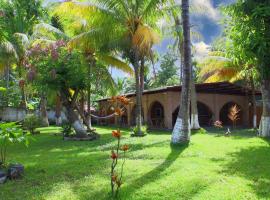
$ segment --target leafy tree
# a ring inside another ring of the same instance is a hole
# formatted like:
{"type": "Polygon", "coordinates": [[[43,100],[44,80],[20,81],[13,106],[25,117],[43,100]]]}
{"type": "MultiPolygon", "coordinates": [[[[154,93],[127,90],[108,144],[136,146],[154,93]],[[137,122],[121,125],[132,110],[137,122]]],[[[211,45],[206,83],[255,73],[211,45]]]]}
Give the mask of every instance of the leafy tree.
{"type": "Polygon", "coordinates": [[[68,2],[65,5],[69,7],[73,6],[73,11],[77,13],[79,9],[81,14],[91,19],[91,28],[80,36],[89,42],[93,41],[97,44],[101,44],[105,47],[117,50],[122,53],[123,58],[127,59],[132,64],[135,73],[136,87],[136,104],[137,106],[136,123],[138,127],[138,135],[142,135],[141,130],[142,123],[141,102],[141,98],[143,87],[145,61],[151,58],[153,44],[158,41],[158,36],[154,30],[157,26],[155,21],[161,16],[162,12],[160,8],[162,1],[150,0],[141,1],[107,0],[101,0],[97,1],[93,1],[91,4],[83,4],[68,2]]]}
{"type": "Polygon", "coordinates": [[[261,136],[266,137],[270,137],[270,69],[269,71],[270,59],[268,53],[270,49],[270,6],[269,1],[265,0],[260,1],[246,0],[238,0],[237,2],[229,6],[224,9],[229,16],[229,20],[227,20],[227,28],[226,32],[229,38],[232,42],[229,54],[233,57],[236,62],[240,63],[245,62],[247,67],[254,67],[258,73],[261,85],[262,94],[263,102],[263,112],[259,132],[261,136]]]}
{"type": "Polygon", "coordinates": [[[176,66],[177,57],[172,52],[168,52],[162,57],[160,65],[160,69],[157,73],[157,77],[153,84],[155,88],[156,87],[160,87],[167,86],[178,85],[180,84],[180,80],[179,67],[176,66]]]}

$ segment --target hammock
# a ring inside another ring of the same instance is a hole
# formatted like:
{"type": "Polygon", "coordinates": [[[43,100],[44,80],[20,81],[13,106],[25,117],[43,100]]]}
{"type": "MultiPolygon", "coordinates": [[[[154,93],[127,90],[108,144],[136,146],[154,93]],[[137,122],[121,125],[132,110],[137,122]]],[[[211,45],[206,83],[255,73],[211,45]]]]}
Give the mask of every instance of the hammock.
{"type": "Polygon", "coordinates": [[[115,116],[115,113],[112,114],[107,116],[102,117],[91,114],[90,113],[91,117],[93,117],[97,119],[107,119],[111,118],[115,116]]]}

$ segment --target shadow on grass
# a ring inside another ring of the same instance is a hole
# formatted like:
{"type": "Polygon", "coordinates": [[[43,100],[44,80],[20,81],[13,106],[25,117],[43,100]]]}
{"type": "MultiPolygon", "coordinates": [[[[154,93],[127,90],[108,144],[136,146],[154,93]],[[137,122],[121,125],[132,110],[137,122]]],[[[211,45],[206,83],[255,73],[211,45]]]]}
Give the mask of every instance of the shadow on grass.
{"type": "MultiPolygon", "coordinates": [[[[226,169],[222,172],[232,175],[237,175],[241,176],[250,181],[251,181],[250,186],[257,194],[258,198],[262,198],[269,199],[270,197],[270,170],[269,172],[270,166],[270,161],[269,157],[270,153],[270,139],[265,139],[268,145],[261,146],[255,147],[244,148],[237,152],[232,153],[228,155],[234,159],[226,163],[222,166],[226,169]]],[[[224,160],[215,161],[220,162],[224,162],[224,160]]]]}
{"type": "Polygon", "coordinates": [[[180,146],[175,145],[171,145],[171,151],[170,153],[162,163],[152,170],[144,175],[135,180],[132,184],[127,185],[127,186],[122,188],[120,196],[122,196],[122,193],[125,198],[123,199],[128,199],[128,197],[132,194],[137,190],[138,190],[146,185],[159,179],[161,173],[171,166],[174,162],[179,156],[188,146],[188,144],[187,144],[180,146]]]}

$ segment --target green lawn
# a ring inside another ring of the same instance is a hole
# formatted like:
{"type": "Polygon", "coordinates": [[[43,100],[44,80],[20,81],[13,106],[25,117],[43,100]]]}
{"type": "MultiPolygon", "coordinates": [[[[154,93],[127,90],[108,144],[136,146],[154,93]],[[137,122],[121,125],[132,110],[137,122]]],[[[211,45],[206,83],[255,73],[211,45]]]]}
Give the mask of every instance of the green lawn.
{"type": "MultiPolygon", "coordinates": [[[[270,199],[270,152],[269,141],[255,137],[250,130],[237,131],[234,136],[226,137],[213,130],[206,134],[198,133],[193,135],[189,147],[170,147],[170,132],[153,132],[143,138],[131,138],[128,131],[124,132],[123,142],[131,146],[124,172],[124,183],[121,193],[121,199],[129,200],[138,199],[169,200],[190,199],[215,200],[230,199],[234,200],[241,199],[270,199]]],[[[12,147],[9,152],[10,161],[18,161],[26,166],[25,177],[18,181],[10,181],[4,185],[0,185],[0,200],[7,200],[12,199],[25,200],[37,199],[60,200],[78,199],[83,200],[96,200],[109,199],[110,184],[109,180],[110,162],[110,152],[116,141],[111,136],[111,129],[99,127],[97,131],[102,135],[99,140],[91,142],[77,142],[63,141],[60,135],[55,135],[53,127],[49,130],[43,129],[40,135],[36,135],[28,148],[18,145],[12,147]]]]}

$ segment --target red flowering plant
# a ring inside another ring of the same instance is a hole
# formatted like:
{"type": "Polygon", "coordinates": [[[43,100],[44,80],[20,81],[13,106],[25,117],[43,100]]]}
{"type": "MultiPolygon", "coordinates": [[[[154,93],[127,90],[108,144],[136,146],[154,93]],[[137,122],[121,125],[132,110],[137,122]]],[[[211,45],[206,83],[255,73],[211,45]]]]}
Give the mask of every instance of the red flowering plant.
{"type": "Polygon", "coordinates": [[[123,182],[122,181],[124,165],[126,160],[126,153],[130,147],[126,144],[122,146],[121,145],[121,132],[119,129],[117,130],[112,131],[112,136],[117,139],[117,144],[116,149],[111,151],[111,157],[112,161],[111,168],[111,188],[112,196],[115,197],[117,196],[121,187],[123,182]],[[122,160],[122,163],[120,168],[120,172],[118,174],[116,169],[118,164],[119,164],[120,152],[122,152],[121,156],[122,160]]]}
{"type": "MultiPolygon", "coordinates": [[[[127,144],[123,145],[119,144],[121,143],[121,132],[119,129],[117,130],[112,131],[112,136],[117,139],[117,144],[115,149],[111,151],[111,157],[112,161],[111,168],[111,188],[112,196],[115,197],[117,196],[121,187],[123,182],[122,181],[124,165],[126,160],[126,152],[128,151],[129,147],[127,144]],[[121,164],[119,173],[117,173],[117,167],[118,163],[120,157],[123,163],[121,164]],[[120,156],[120,151],[121,153],[121,158],[120,156]]],[[[130,99],[129,99],[124,96],[118,96],[116,97],[112,97],[109,101],[114,107],[114,116],[118,116],[119,120],[124,113],[124,107],[130,104],[131,103],[130,99]]]]}
{"type": "Polygon", "coordinates": [[[219,128],[219,129],[223,128],[223,123],[220,121],[218,120],[214,122],[214,127],[219,128]]]}

